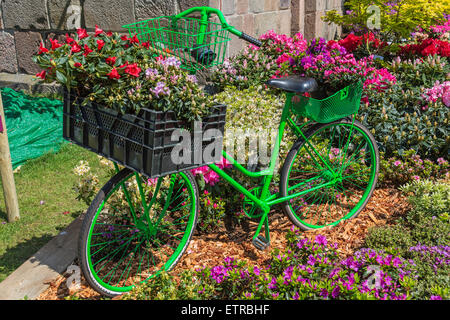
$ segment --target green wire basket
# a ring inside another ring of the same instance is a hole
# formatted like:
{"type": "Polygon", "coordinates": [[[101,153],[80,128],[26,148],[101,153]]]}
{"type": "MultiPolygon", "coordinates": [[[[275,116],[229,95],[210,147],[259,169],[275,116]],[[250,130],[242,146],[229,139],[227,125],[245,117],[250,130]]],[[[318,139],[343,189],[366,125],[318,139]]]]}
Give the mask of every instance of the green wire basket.
{"type": "Polygon", "coordinates": [[[319,123],[329,123],[344,118],[353,114],[357,113],[360,107],[363,85],[361,81],[350,85],[337,92],[331,96],[321,100],[309,97],[301,96],[295,96],[299,98],[292,102],[292,109],[293,113],[301,117],[307,118],[319,123]]]}
{"type": "Polygon", "coordinates": [[[199,70],[217,65],[222,64],[225,58],[228,43],[231,39],[228,30],[224,28],[222,24],[203,20],[198,18],[190,17],[164,16],[156,18],[150,19],[123,26],[125,28],[129,30],[130,37],[136,35],[141,42],[149,42],[156,55],[171,56],[175,56],[180,59],[182,68],[193,73],[199,70]]]}

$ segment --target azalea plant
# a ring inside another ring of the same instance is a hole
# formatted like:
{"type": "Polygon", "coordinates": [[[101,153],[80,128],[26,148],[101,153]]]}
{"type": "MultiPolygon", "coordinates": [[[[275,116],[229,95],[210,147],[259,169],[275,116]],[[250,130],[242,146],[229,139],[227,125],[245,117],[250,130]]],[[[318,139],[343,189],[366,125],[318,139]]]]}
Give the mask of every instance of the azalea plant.
{"type": "Polygon", "coordinates": [[[238,54],[225,60],[224,64],[218,67],[216,71],[212,74],[212,80],[221,90],[229,84],[241,89],[246,89],[254,85],[258,86],[271,78],[277,72],[279,63],[285,59],[290,54],[302,52],[306,50],[307,46],[307,42],[300,32],[291,37],[279,34],[271,30],[260,36],[262,47],[257,47],[251,44],[245,48],[238,54]]]}
{"type": "Polygon", "coordinates": [[[137,114],[144,107],[161,111],[172,110],[182,120],[190,121],[200,120],[202,116],[206,115],[211,105],[208,98],[197,83],[197,79],[180,68],[181,62],[169,52],[162,53],[152,48],[148,42],[141,44],[136,36],[132,37],[104,31],[97,27],[94,35],[89,35],[85,29],[79,29],[73,37],[67,34],[64,43],[56,39],[50,39],[51,47],[47,48],[41,43],[38,53],[34,57],[34,61],[44,70],[36,75],[44,82],[50,83],[55,81],[67,87],[71,93],[84,98],[85,103],[92,101],[109,108],[125,113],[137,114]]]}
{"type": "MultiPolygon", "coordinates": [[[[344,88],[348,85],[363,80],[364,89],[369,90],[384,91],[396,82],[396,78],[385,68],[380,69],[375,65],[373,55],[357,60],[353,54],[347,52],[346,48],[337,42],[332,40],[327,42],[324,38],[311,40],[305,52],[291,54],[286,57],[285,61],[281,61],[280,68],[275,75],[276,77],[293,73],[316,79],[323,90],[325,96],[329,95],[344,88]]],[[[323,94],[320,98],[324,98],[323,94]]]]}

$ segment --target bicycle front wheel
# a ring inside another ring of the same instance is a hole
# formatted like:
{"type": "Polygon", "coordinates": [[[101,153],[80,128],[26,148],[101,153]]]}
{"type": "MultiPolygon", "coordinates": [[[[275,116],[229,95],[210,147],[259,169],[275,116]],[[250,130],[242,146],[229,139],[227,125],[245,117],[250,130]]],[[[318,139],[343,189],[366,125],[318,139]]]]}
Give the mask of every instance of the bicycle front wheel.
{"type": "Polygon", "coordinates": [[[379,168],[379,154],[376,142],[372,134],[360,122],[353,122],[349,119],[342,120],[327,124],[318,124],[313,127],[305,134],[306,140],[301,139],[296,142],[288,155],[282,170],[280,185],[281,197],[301,193],[301,195],[283,203],[283,210],[293,223],[303,230],[308,230],[337,225],[341,221],[355,217],[362,211],[370,199],[376,186],[379,168]]]}
{"type": "Polygon", "coordinates": [[[112,297],[129,291],[138,284],[147,281],[163,270],[167,271],[174,267],[187,248],[196,226],[199,208],[198,201],[198,189],[194,176],[189,172],[183,172],[152,180],[133,172],[128,169],[124,169],[110,180],[98,194],[89,208],[84,219],[79,240],[79,255],[84,276],[93,289],[106,296],[112,297]]]}

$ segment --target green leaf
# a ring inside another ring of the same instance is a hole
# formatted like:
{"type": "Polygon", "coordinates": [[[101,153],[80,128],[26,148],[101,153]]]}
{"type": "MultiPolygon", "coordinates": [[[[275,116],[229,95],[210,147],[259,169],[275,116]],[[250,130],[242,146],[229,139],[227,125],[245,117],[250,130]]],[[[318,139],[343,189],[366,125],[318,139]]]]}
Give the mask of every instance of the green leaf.
{"type": "Polygon", "coordinates": [[[57,81],[61,83],[62,84],[66,85],[67,83],[67,79],[65,75],[58,70],[56,70],[56,77],[57,81]]]}

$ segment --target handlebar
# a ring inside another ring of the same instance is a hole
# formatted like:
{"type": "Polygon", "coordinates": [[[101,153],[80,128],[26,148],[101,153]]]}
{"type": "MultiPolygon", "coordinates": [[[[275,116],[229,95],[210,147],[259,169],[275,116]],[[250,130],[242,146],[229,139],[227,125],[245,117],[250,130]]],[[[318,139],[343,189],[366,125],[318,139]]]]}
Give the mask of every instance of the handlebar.
{"type": "Polygon", "coordinates": [[[244,40],[258,47],[262,47],[262,42],[252,36],[248,35],[232,26],[228,24],[222,12],[216,8],[206,7],[194,7],[182,12],[175,16],[175,19],[183,18],[193,13],[197,12],[201,12],[201,19],[204,24],[203,26],[205,32],[207,27],[207,22],[208,22],[212,14],[216,14],[223,28],[227,30],[231,33],[244,40]]]}
{"type": "Polygon", "coordinates": [[[262,46],[262,42],[259,40],[253,37],[242,32],[241,36],[239,37],[242,39],[258,47],[260,47],[262,46]]]}

